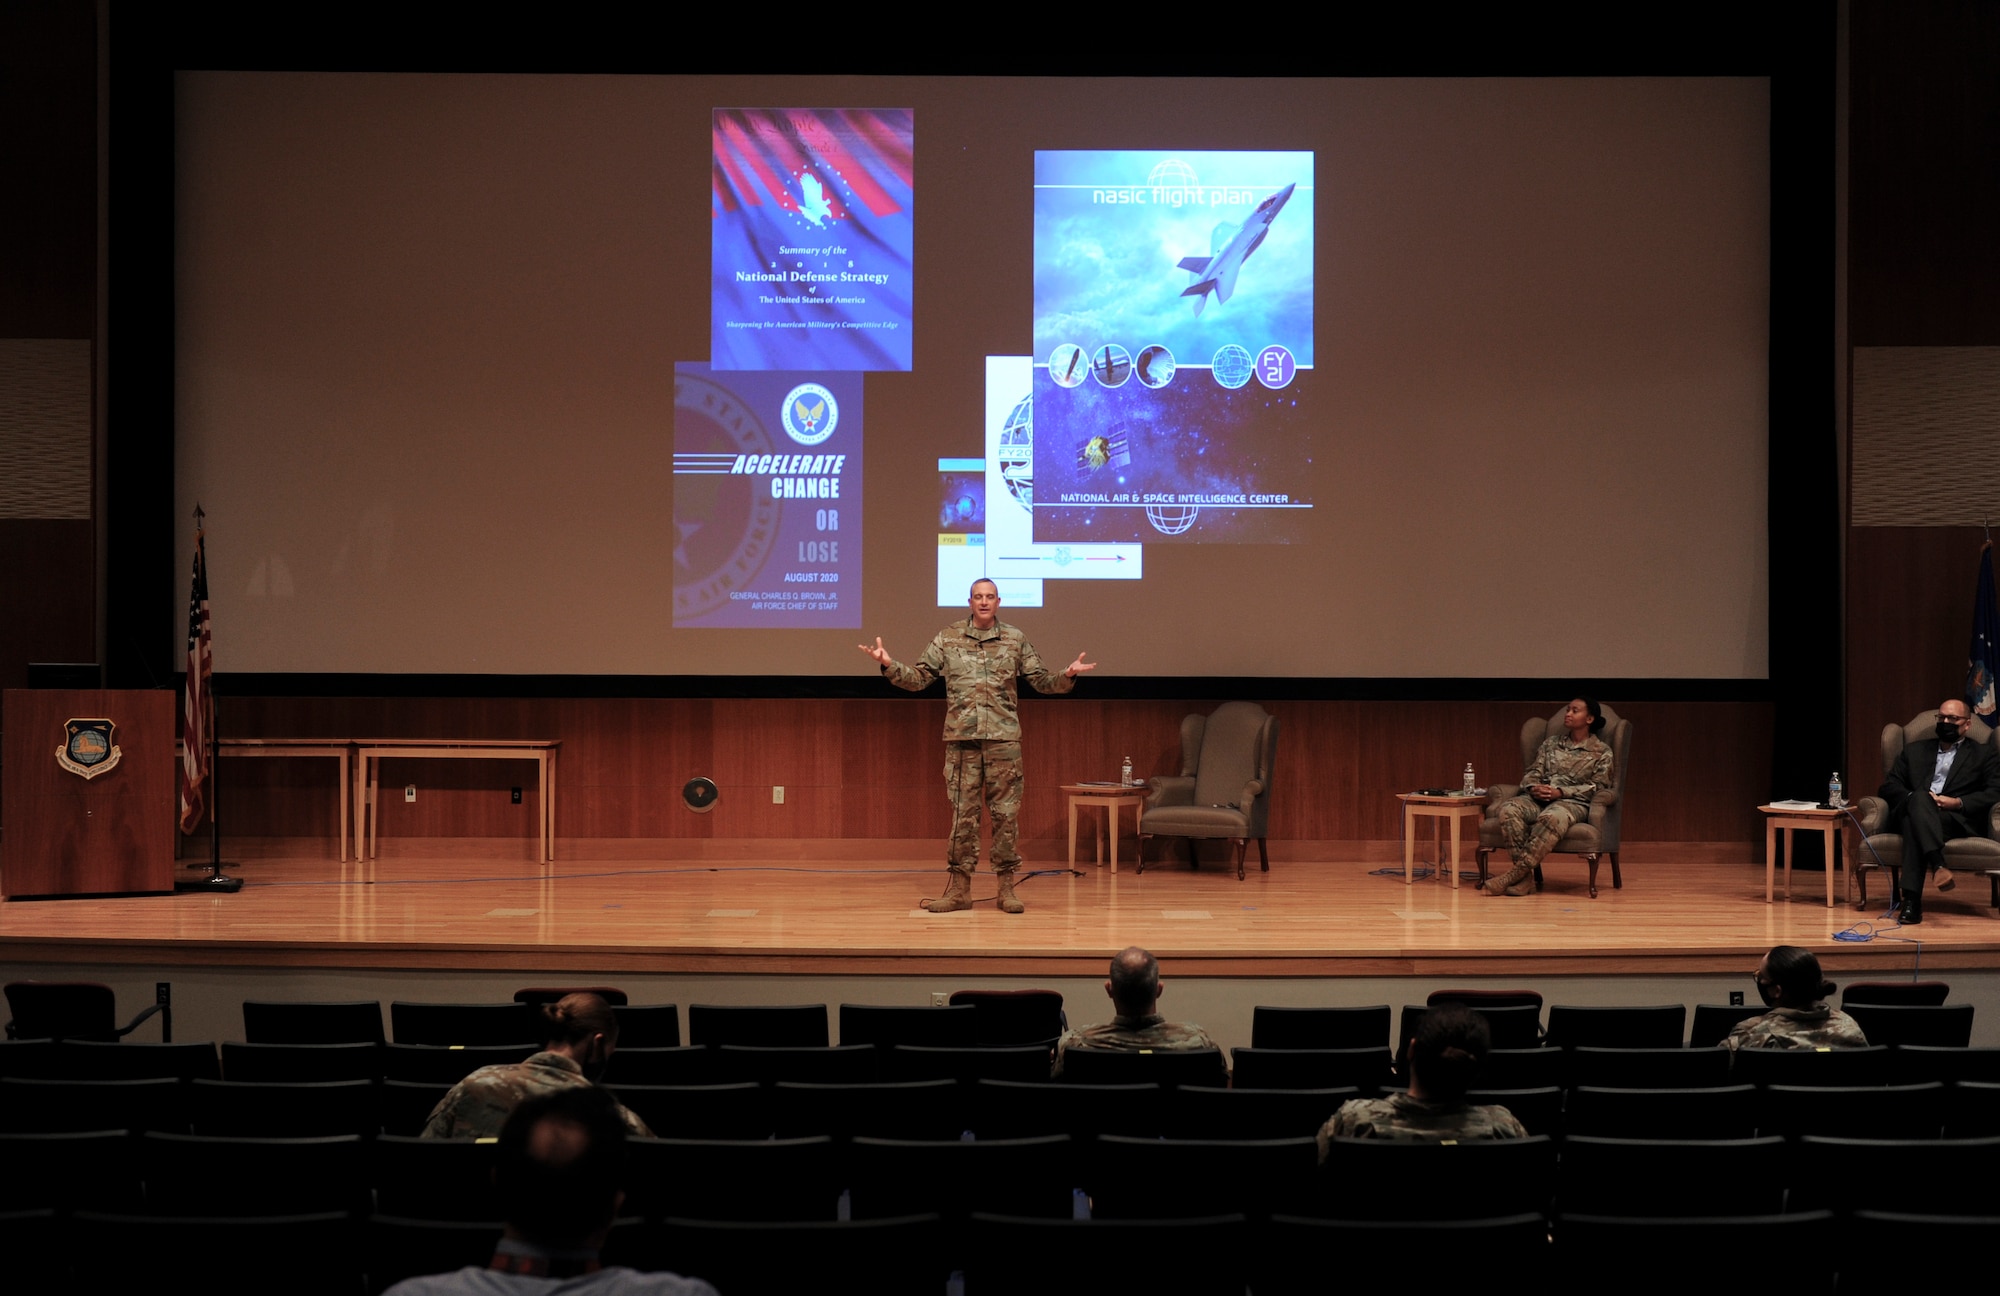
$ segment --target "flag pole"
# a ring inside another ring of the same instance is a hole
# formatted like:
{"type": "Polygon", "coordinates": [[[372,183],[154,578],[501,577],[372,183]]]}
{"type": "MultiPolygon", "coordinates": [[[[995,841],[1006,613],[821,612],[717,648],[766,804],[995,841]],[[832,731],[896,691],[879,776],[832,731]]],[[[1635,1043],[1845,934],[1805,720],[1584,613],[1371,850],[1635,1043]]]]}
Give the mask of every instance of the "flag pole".
{"type": "MultiPolygon", "coordinates": [[[[202,783],[211,830],[211,854],[208,876],[176,880],[176,892],[236,893],[242,888],[242,880],[222,873],[221,846],[217,795],[219,780],[219,742],[215,725],[216,712],[208,642],[210,634],[205,563],[204,513],[198,502],[194,511],[196,530],[196,551],[191,579],[189,643],[188,697],[185,712],[196,718],[206,717],[207,766],[202,783]]],[[[204,735],[184,733],[184,744],[198,748],[204,735]]]]}

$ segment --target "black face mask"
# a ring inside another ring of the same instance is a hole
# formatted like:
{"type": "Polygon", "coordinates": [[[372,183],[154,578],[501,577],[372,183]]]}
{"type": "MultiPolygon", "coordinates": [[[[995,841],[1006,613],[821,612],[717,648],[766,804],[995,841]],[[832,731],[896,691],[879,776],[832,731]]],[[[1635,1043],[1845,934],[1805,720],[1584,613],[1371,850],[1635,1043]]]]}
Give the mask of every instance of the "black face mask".
{"type": "Polygon", "coordinates": [[[1948,718],[1940,717],[1935,725],[1935,731],[1937,738],[1940,742],[1950,743],[1955,742],[1960,738],[1961,732],[1958,726],[1948,718]]]}

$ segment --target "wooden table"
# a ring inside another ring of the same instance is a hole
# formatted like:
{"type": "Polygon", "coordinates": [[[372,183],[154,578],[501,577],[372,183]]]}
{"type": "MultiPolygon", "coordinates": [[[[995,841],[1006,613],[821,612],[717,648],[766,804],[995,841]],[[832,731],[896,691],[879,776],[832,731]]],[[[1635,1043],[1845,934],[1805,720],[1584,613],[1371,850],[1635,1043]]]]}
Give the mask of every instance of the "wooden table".
{"type": "MultiPolygon", "coordinates": [[[[1117,873],[1118,824],[1120,808],[1129,805],[1134,809],[1134,833],[1136,838],[1138,823],[1145,801],[1150,794],[1150,787],[1140,786],[1072,784],[1062,786],[1062,790],[1069,795],[1069,865],[1075,867],[1079,807],[1100,807],[1106,808],[1109,833],[1109,859],[1112,873],[1117,873]]],[[[1093,836],[1094,847],[1105,839],[1102,835],[1093,836]]],[[[1103,854],[1097,853],[1099,867],[1103,862],[1103,854]]]]}
{"type": "MultiPolygon", "coordinates": [[[[348,858],[349,816],[349,770],[353,745],[350,740],[325,738],[220,738],[217,743],[219,756],[276,758],[293,757],[335,758],[339,767],[335,792],[340,860],[344,863],[348,858]]],[[[177,764],[184,752],[184,743],[176,739],[177,764]]],[[[181,836],[176,834],[177,856],[181,836]]]]}
{"type": "Polygon", "coordinates": [[[1414,837],[1418,818],[1431,818],[1434,822],[1434,855],[1439,871],[1443,871],[1442,848],[1442,820],[1450,820],[1450,880],[1453,888],[1458,888],[1462,824],[1469,819],[1476,829],[1490,800],[1487,796],[1413,794],[1397,794],[1403,805],[1403,832],[1405,852],[1406,885],[1414,883],[1414,837]]]}
{"type": "Polygon", "coordinates": [[[1785,894],[1788,901],[1792,898],[1792,869],[1793,843],[1791,835],[1796,830],[1819,831],[1823,836],[1825,855],[1826,905],[1834,908],[1834,879],[1837,857],[1835,841],[1845,819],[1844,811],[1821,809],[1800,809],[1776,807],[1767,804],[1757,807],[1766,817],[1766,902],[1774,904],[1774,884],[1778,852],[1782,847],[1784,855],[1785,894]]]}
{"type": "Polygon", "coordinates": [[[478,759],[533,760],[538,765],[539,855],[543,861],[554,861],[555,789],[555,766],[560,740],[355,739],[358,760],[355,768],[356,846],[357,860],[375,857],[379,819],[377,808],[378,762],[384,759],[478,759]]]}

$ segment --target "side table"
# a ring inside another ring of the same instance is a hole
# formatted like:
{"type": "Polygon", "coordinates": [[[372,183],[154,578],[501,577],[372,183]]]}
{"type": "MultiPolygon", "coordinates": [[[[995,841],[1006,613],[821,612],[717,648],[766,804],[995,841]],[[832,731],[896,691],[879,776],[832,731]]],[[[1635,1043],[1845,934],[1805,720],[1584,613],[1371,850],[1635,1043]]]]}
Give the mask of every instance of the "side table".
{"type": "Polygon", "coordinates": [[[1835,810],[1776,807],[1769,804],[1758,806],[1766,821],[1766,902],[1774,904],[1774,885],[1778,852],[1782,849],[1784,857],[1785,894],[1788,901],[1792,898],[1792,882],[1793,832],[1797,830],[1822,832],[1825,852],[1826,904],[1830,909],[1835,906],[1834,881],[1836,859],[1836,839],[1844,820],[1844,812],[1835,810]]]}
{"type": "Polygon", "coordinates": [[[1469,820],[1476,831],[1490,798],[1483,796],[1413,794],[1397,794],[1403,808],[1406,885],[1414,883],[1414,837],[1418,818],[1433,819],[1434,857],[1442,871],[1442,820],[1450,821],[1450,880],[1453,888],[1458,888],[1462,824],[1469,820]]]}
{"type": "MultiPolygon", "coordinates": [[[[1121,806],[1131,806],[1134,813],[1134,834],[1136,839],[1138,820],[1151,789],[1144,786],[1122,786],[1115,784],[1078,784],[1062,785],[1062,790],[1069,795],[1069,865],[1075,867],[1079,807],[1104,807],[1107,813],[1109,836],[1109,859],[1112,873],[1117,873],[1118,826],[1121,806]]],[[[1102,836],[1094,836],[1093,845],[1103,840],[1102,836]]]]}

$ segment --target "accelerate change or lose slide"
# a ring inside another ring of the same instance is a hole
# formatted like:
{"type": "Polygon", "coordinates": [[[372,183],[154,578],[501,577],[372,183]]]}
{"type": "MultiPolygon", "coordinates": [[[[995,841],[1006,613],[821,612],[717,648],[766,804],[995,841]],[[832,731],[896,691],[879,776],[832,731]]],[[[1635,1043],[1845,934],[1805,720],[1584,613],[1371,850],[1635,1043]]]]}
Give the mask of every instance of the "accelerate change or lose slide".
{"type": "Polygon", "coordinates": [[[1312,152],[1038,151],[1035,156],[1034,262],[1035,440],[1033,539],[1037,542],[1291,543],[1301,539],[1312,502],[1314,213],[1312,152]]]}

